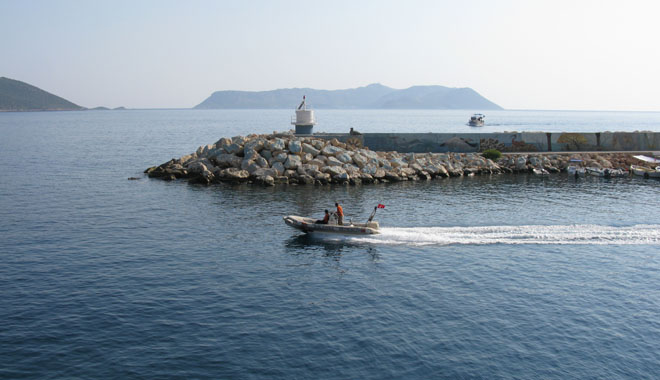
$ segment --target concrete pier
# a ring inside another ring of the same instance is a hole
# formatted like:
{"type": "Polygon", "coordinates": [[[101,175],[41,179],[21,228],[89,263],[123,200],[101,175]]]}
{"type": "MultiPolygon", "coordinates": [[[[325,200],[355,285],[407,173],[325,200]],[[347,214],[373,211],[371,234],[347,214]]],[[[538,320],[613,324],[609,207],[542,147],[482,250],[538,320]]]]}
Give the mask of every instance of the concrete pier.
{"type": "Polygon", "coordinates": [[[375,133],[353,134],[313,134],[316,138],[330,139],[335,138],[343,142],[357,143],[376,151],[393,151],[411,153],[439,153],[456,152],[460,153],[479,152],[489,149],[496,149],[502,152],[567,152],[590,151],[651,151],[660,150],[660,132],[642,131],[634,132],[597,132],[593,133],[577,132],[512,132],[490,133],[375,133]]]}

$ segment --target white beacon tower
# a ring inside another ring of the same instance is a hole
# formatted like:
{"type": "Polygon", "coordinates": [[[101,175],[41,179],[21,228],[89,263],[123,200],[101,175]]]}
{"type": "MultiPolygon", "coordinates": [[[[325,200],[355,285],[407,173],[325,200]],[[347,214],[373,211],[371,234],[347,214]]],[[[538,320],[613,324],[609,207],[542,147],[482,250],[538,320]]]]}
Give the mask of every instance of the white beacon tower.
{"type": "Polygon", "coordinates": [[[295,125],[295,134],[312,134],[313,127],[316,123],[313,110],[307,108],[306,102],[306,98],[307,97],[303,96],[303,100],[295,112],[296,113],[295,120],[292,119],[291,124],[295,125]]]}

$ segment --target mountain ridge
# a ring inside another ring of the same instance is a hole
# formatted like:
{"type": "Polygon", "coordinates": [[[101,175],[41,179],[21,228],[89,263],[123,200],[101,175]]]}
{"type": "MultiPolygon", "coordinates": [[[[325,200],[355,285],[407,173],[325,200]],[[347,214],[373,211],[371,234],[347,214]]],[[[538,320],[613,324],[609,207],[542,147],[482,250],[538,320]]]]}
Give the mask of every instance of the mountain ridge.
{"type": "Polygon", "coordinates": [[[249,109],[253,108],[276,109],[295,108],[304,94],[312,106],[316,108],[337,109],[469,109],[492,110],[503,109],[499,105],[487,99],[471,88],[456,88],[434,85],[413,86],[405,89],[395,89],[377,83],[351,89],[329,90],[306,88],[289,88],[264,91],[248,91],[226,90],[213,92],[209,97],[193,108],[198,109],[249,109]]]}
{"type": "Polygon", "coordinates": [[[63,98],[43,90],[37,87],[24,82],[4,77],[0,77],[0,111],[48,111],[71,110],[83,110],[84,108],[73,103],[63,98]]]}

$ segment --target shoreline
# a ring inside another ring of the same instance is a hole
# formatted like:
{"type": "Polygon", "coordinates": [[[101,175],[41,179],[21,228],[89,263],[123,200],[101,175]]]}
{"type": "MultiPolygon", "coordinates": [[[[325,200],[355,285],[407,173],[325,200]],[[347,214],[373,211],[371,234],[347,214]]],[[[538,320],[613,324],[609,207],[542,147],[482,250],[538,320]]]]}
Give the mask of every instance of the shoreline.
{"type": "Polygon", "coordinates": [[[290,132],[222,138],[215,143],[200,147],[194,152],[149,168],[143,172],[150,178],[157,178],[168,181],[175,180],[187,180],[190,184],[235,183],[250,183],[267,186],[278,184],[295,184],[318,185],[334,184],[353,185],[407,181],[423,181],[441,178],[504,173],[532,173],[536,169],[544,169],[549,173],[563,172],[572,163],[568,160],[581,159],[580,166],[602,169],[629,169],[631,164],[652,167],[633,158],[634,154],[652,155],[653,151],[620,152],[506,152],[496,161],[483,157],[481,153],[474,152],[462,153],[455,152],[437,153],[402,153],[395,151],[376,151],[362,146],[361,139],[349,136],[344,143],[334,137],[330,139],[315,135],[295,135],[290,132]]]}

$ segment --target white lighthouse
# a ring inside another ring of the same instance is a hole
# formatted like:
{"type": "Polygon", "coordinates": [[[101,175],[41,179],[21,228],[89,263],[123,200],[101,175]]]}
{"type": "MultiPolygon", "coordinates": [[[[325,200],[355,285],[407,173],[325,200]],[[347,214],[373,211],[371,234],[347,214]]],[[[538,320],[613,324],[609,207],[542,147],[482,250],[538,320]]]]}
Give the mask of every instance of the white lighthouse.
{"type": "Polygon", "coordinates": [[[306,98],[307,97],[303,96],[303,100],[295,112],[296,113],[295,120],[292,118],[291,124],[295,125],[295,134],[312,134],[313,127],[316,123],[313,110],[307,108],[306,102],[306,98]]]}

